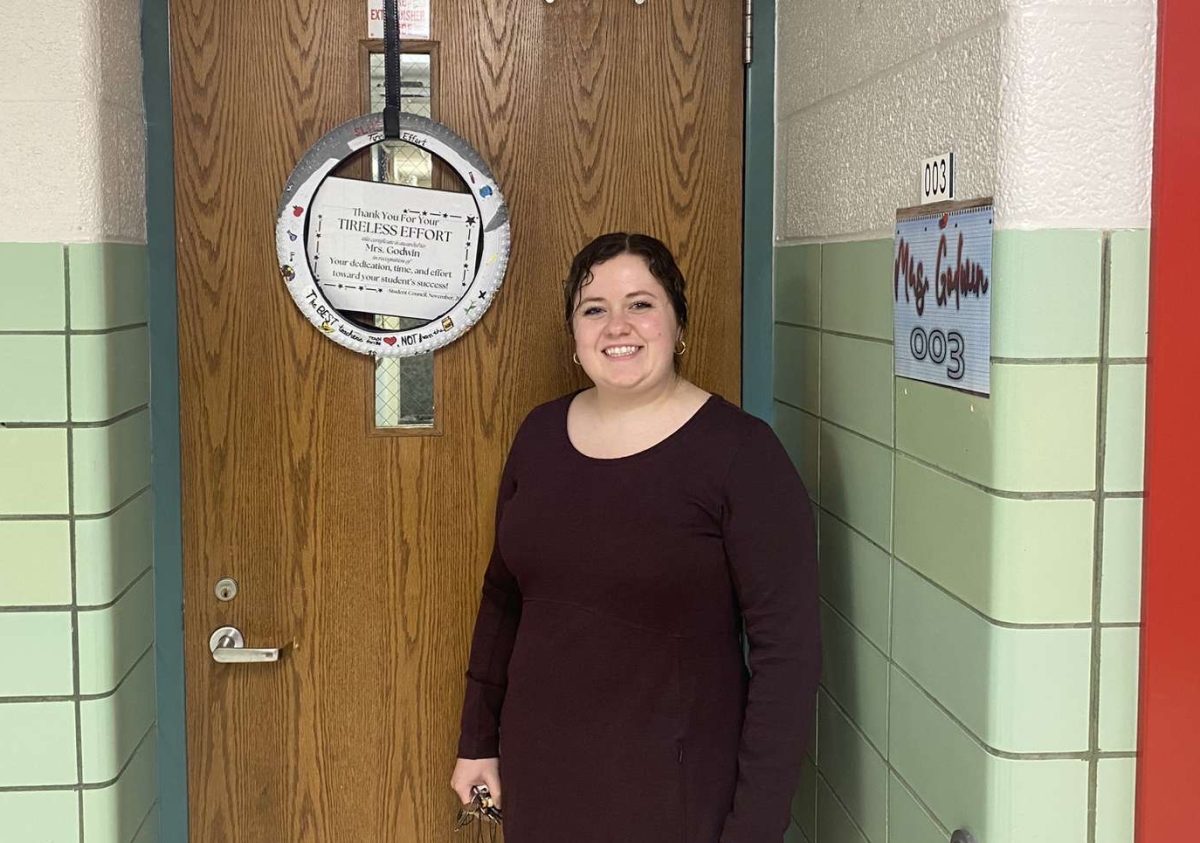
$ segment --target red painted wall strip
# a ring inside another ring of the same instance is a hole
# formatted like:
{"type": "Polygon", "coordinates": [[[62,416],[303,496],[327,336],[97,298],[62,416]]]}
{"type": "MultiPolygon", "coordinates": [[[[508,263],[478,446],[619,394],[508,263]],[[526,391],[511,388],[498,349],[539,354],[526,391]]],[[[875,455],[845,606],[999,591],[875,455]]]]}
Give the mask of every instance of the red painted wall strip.
{"type": "Polygon", "coordinates": [[[1196,392],[1200,385],[1200,315],[1196,310],[1200,245],[1198,202],[1200,198],[1200,4],[1194,0],[1159,0],[1158,63],[1152,211],[1148,370],[1144,570],[1136,837],[1138,843],[1200,839],[1200,614],[1200,416],[1196,392]]]}

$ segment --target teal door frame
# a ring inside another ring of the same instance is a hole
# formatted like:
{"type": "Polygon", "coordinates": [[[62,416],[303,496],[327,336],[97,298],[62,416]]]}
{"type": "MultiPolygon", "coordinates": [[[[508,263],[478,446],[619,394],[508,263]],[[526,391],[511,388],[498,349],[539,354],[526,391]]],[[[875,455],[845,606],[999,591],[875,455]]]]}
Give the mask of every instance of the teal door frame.
{"type": "MultiPolygon", "coordinates": [[[[167,0],[142,0],[143,89],[147,135],[146,169],[148,300],[151,367],[152,478],[154,497],[155,623],[157,684],[159,839],[185,843],[188,839],[186,736],[184,681],[179,412],[173,145],[167,0]]],[[[746,73],[743,201],[742,404],[751,413],[772,422],[773,332],[772,276],[773,272],[775,23],[775,0],[756,0],[753,28],[754,60],[746,73]]]]}
{"type": "Polygon", "coordinates": [[[173,144],[168,15],[168,0],[142,0],[141,41],[143,60],[143,95],[146,124],[146,169],[148,314],[151,369],[151,468],[154,508],[155,653],[157,709],[157,779],[160,825],[159,840],[186,842],[188,838],[186,742],[184,683],[179,413],[173,144]]]}
{"type": "Polygon", "coordinates": [[[755,0],[752,34],[753,60],[746,73],[743,208],[742,407],[751,413],[773,424],[773,286],[775,155],[775,65],[776,13],[775,0],[755,0]]]}

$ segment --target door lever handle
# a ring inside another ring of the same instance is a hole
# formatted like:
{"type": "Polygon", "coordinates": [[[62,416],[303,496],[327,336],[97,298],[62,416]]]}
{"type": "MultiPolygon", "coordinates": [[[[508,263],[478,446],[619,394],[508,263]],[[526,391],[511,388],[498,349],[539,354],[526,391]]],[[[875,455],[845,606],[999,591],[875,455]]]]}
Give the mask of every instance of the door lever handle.
{"type": "Polygon", "coordinates": [[[279,661],[280,648],[246,648],[242,634],[237,628],[230,626],[223,626],[214,631],[210,637],[210,648],[214,661],[221,663],[250,663],[279,661]]]}

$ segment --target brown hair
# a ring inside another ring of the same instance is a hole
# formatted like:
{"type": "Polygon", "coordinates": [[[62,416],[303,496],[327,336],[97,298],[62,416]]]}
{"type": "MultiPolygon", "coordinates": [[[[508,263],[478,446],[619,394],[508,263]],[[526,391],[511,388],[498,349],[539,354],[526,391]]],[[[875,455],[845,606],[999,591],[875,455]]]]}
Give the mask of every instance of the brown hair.
{"type": "Polygon", "coordinates": [[[664,289],[673,308],[680,330],[686,329],[688,309],[685,292],[685,280],[671,252],[659,239],[643,234],[619,232],[612,232],[597,237],[581,249],[573,258],[568,276],[564,282],[565,319],[568,331],[573,333],[571,319],[577,298],[581,295],[582,287],[591,281],[593,267],[623,254],[636,254],[646,261],[649,271],[664,289]]]}

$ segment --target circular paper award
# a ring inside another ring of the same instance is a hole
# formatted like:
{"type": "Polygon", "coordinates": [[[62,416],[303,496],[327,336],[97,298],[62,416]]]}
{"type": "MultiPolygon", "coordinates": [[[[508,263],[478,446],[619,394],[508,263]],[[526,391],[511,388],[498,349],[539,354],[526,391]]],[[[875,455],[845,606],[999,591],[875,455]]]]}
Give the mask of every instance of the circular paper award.
{"type": "Polygon", "coordinates": [[[290,175],[279,203],[276,236],[280,272],[291,296],[306,318],[330,339],[351,350],[374,356],[408,356],[432,351],[457,339],[479,320],[492,301],[504,277],[508,257],[510,233],[507,210],[498,185],[479,154],[468,143],[442,124],[410,113],[400,113],[396,140],[409,143],[442,160],[460,179],[467,192],[455,192],[333,176],[333,170],[357,152],[385,140],[383,112],[350,119],[324,136],[306,153],[290,175]],[[411,326],[399,329],[377,327],[377,315],[400,317],[390,321],[411,326]]]}

